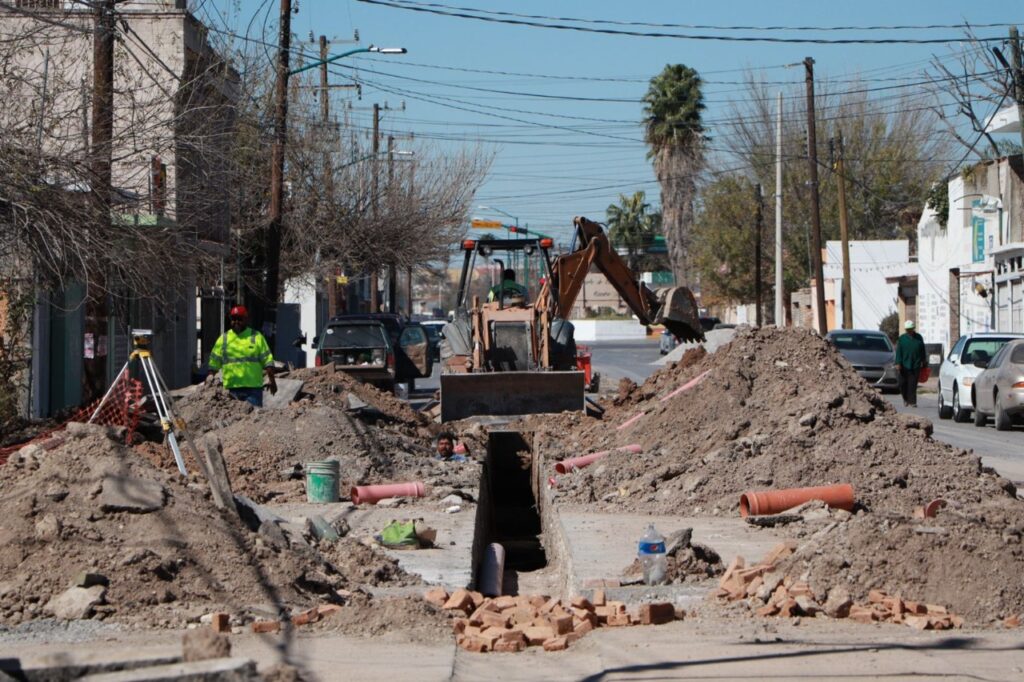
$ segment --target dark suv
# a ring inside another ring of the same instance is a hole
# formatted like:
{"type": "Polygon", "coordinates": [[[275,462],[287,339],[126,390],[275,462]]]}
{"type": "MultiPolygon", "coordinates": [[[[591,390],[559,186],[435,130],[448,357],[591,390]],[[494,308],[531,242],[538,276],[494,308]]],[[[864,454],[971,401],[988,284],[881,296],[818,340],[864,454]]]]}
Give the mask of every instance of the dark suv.
{"type": "Polygon", "coordinates": [[[398,315],[383,314],[344,315],[331,318],[320,335],[313,340],[316,351],[315,363],[318,367],[331,361],[339,369],[362,381],[373,384],[385,390],[392,390],[395,383],[407,383],[412,391],[416,378],[429,377],[433,369],[426,331],[418,323],[406,321],[398,315]]]}

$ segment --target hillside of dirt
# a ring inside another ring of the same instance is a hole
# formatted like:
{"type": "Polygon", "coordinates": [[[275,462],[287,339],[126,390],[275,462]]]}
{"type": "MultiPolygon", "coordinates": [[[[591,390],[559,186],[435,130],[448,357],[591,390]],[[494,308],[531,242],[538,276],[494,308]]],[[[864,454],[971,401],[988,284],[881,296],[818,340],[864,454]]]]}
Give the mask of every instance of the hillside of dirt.
{"type": "Polygon", "coordinates": [[[1013,499],[1013,484],[982,468],[980,458],[932,439],[929,420],[898,413],[854,372],[835,350],[810,331],[772,328],[742,331],[734,341],[708,356],[692,350],[680,362],[661,370],[610,406],[603,420],[561,418],[531,421],[548,442],[549,468],[558,459],[635,443],[642,445],[643,454],[614,453],[587,468],[559,479],[558,496],[561,501],[590,503],[604,509],[674,513],[736,514],[740,493],[751,490],[852,483],[859,505],[871,511],[905,514],[939,496],[965,505],[992,499],[1013,499]],[[671,392],[703,374],[704,378],[689,390],[665,399],[671,392]]]}
{"type": "Polygon", "coordinates": [[[641,454],[613,452],[588,467],[557,477],[552,493],[556,502],[608,511],[690,515],[738,515],[739,494],[749,491],[851,483],[856,495],[855,512],[816,536],[789,560],[788,570],[821,590],[842,584],[858,599],[875,587],[908,598],[944,603],[977,624],[1024,610],[1024,551],[1020,546],[1024,523],[1024,507],[1012,483],[983,466],[976,455],[933,440],[930,420],[900,413],[867,385],[832,347],[811,331],[773,328],[739,330],[733,341],[709,355],[694,349],[638,386],[623,386],[600,421],[575,415],[526,420],[526,427],[537,431],[548,457],[543,466],[549,473],[557,460],[635,443],[644,447],[641,454]],[[915,519],[913,510],[939,497],[950,503],[935,519],[915,519]]]}
{"type": "Polygon", "coordinates": [[[416,581],[379,553],[361,547],[358,556],[358,570],[346,564],[351,551],[334,561],[303,542],[296,547],[253,532],[234,516],[215,508],[205,485],[158,468],[114,440],[102,426],[71,425],[64,444],[52,450],[22,450],[0,469],[0,592],[0,623],[12,624],[53,615],[66,618],[84,617],[107,618],[132,625],[181,627],[210,611],[225,611],[240,617],[257,612],[276,613],[275,603],[297,610],[336,599],[333,591],[365,582],[405,584],[416,581]],[[92,586],[68,591],[81,573],[96,575],[82,581],[92,586]]]}

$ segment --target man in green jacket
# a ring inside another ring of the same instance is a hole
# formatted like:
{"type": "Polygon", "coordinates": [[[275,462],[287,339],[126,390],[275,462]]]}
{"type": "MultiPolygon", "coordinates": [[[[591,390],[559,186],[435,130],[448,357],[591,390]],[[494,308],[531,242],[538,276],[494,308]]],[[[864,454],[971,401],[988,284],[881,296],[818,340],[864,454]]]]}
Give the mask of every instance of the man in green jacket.
{"type": "Polygon", "coordinates": [[[895,354],[895,365],[899,371],[901,392],[905,406],[916,407],[917,388],[919,372],[927,364],[927,357],[922,337],[915,330],[915,323],[909,319],[905,324],[905,333],[898,338],[895,354]]]}
{"type": "Polygon", "coordinates": [[[263,407],[263,377],[265,372],[268,382],[268,390],[274,395],[277,389],[273,366],[274,360],[266,340],[263,335],[249,327],[247,309],[239,304],[230,310],[229,316],[231,328],[218,338],[211,351],[209,359],[209,367],[214,371],[221,370],[223,385],[234,398],[248,402],[257,407],[263,407]]]}

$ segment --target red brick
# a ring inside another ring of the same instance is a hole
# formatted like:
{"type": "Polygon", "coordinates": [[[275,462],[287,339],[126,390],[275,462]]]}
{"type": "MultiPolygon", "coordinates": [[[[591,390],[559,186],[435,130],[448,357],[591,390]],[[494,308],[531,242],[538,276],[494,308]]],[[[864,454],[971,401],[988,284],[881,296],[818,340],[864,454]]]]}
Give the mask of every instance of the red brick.
{"type": "Polygon", "coordinates": [[[758,589],[762,586],[763,582],[762,576],[758,575],[753,578],[748,584],[745,591],[746,596],[752,596],[756,594],[758,589]]]}
{"type": "Polygon", "coordinates": [[[926,605],[918,602],[908,601],[903,602],[904,611],[907,613],[922,615],[927,613],[927,609],[926,605]]]}
{"type": "Polygon", "coordinates": [[[533,626],[525,628],[523,633],[529,645],[539,646],[544,644],[548,640],[554,637],[554,630],[550,627],[544,627],[533,626]]]}
{"type": "Polygon", "coordinates": [[[925,604],[926,611],[929,615],[933,614],[944,615],[949,613],[946,607],[940,605],[930,604],[925,604]]]}
{"type": "Polygon", "coordinates": [[[791,617],[799,614],[799,608],[795,599],[787,598],[779,605],[779,616],[784,617],[791,617]]]}
{"type": "Polygon", "coordinates": [[[550,619],[550,624],[556,635],[563,635],[569,632],[573,629],[573,616],[566,614],[568,615],[555,616],[550,619]]]}
{"type": "Polygon", "coordinates": [[[606,605],[606,594],[604,589],[595,589],[593,593],[592,602],[595,608],[606,605]]]}
{"type": "Polygon", "coordinates": [[[473,607],[478,608],[484,603],[485,597],[480,592],[476,591],[470,591],[469,594],[473,602],[473,607]]]}
{"type": "Polygon", "coordinates": [[[594,613],[598,620],[598,623],[606,623],[607,619],[610,614],[610,609],[606,606],[596,606],[594,613]]]}
{"type": "Polygon", "coordinates": [[[766,554],[761,563],[770,566],[772,566],[780,560],[790,555],[796,550],[797,542],[790,540],[776,546],[766,554]]]}
{"type": "Polygon", "coordinates": [[[513,622],[518,625],[526,625],[532,622],[537,614],[533,608],[518,606],[512,613],[513,622]]]}
{"type": "Polygon", "coordinates": [[[291,618],[292,625],[300,626],[309,624],[319,620],[320,616],[317,608],[313,608],[296,615],[291,618]]]}
{"type": "Polygon", "coordinates": [[[949,616],[952,626],[957,629],[961,629],[965,622],[963,617],[954,614],[952,614],[949,616]]]}
{"type": "Polygon", "coordinates": [[[501,639],[504,641],[516,642],[514,641],[526,641],[523,630],[519,628],[513,628],[505,631],[501,635],[501,639]]]}
{"type": "Polygon", "coordinates": [[[1018,614],[1014,614],[1007,617],[1003,620],[1003,626],[1008,629],[1020,627],[1021,620],[1018,614]]]}
{"type": "Polygon", "coordinates": [[[335,604],[324,604],[317,607],[317,610],[322,619],[332,615],[342,610],[342,606],[335,604]]]}
{"type": "Polygon", "coordinates": [[[484,626],[492,626],[504,628],[508,627],[510,623],[510,617],[503,614],[487,611],[483,611],[481,614],[481,621],[484,626]]]}
{"type": "Polygon", "coordinates": [[[736,556],[729,565],[720,580],[719,585],[721,587],[725,587],[727,582],[728,582],[736,571],[745,567],[745,559],[741,556],[736,556]]]}
{"type": "Polygon", "coordinates": [[[883,603],[888,596],[887,593],[881,590],[873,589],[869,591],[868,597],[868,601],[872,603],[883,603]]]}
{"type": "Polygon", "coordinates": [[[592,603],[589,600],[582,596],[576,596],[571,600],[570,605],[574,608],[584,609],[589,611],[593,611],[594,607],[592,603]]]}
{"type": "Polygon", "coordinates": [[[424,600],[441,608],[446,603],[450,595],[448,593],[443,587],[435,587],[426,591],[423,596],[424,600]]]}
{"type": "Polygon", "coordinates": [[[757,609],[755,613],[759,616],[765,617],[768,616],[773,616],[777,614],[779,610],[778,606],[774,604],[768,604],[757,609]]]}
{"type": "Polygon", "coordinates": [[[546,641],[543,645],[544,651],[561,651],[568,648],[568,643],[566,637],[556,637],[546,641]]]}
{"type": "Polygon", "coordinates": [[[231,632],[230,619],[229,613],[218,612],[212,614],[211,626],[214,631],[220,633],[227,633],[231,632]]]}
{"type": "Polygon", "coordinates": [[[452,621],[453,634],[458,635],[464,634],[466,629],[469,624],[467,619],[463,618],[457,618],[452,621]]]}
{"type": "Polygon", "coordinates": [[[502,611],[509,608],[515,608],[517,605],[516,599],[511,596],[499,596],[490,601],[495,606],[498,611],[502,611]]]}
{"type": "Polygon", "coordinates": [[[608,617],[607,624],[610,627],[626,626],[631,625],[631,620],[628,614],[615,614],[608,617]]]}
{"type": "Polygon", "coordinates": [[[529,605],[536,609],[541,608],[549,599],[549,595],[531,595],[528,599],[529,605]]]}
{"type": "Polygon", "coordinates": [[[446,610],[461,610],[468,614],[472,612],[474,603],[473,599],[468,590],[462,589],[457,589],[441,607],[446,610]]]}
{"type": "Polygon", "coordinates": [[[494,652],[505,653],[514,653],[524,651],[527,645],[526,645],[525,641],[517,641],[499,640],[494,645],[492,649],[494,652]]]}
{"type": "Polygon", "coordinates": [[[675,609],[672,603],[662,603],[644,604],[640,606],[639,616],[641,624],[650,625],[656,625],[670,622],[675,619],[675,609]]]}
{"type": "Polygon", "coordinates": [[[549,598],[540,608],[539,610],[541,614],[546,614],[551,612],[560,603],[557,598],[549,598]]]}
{"type": "Polygon", "coordinates": [[[848,618],[854,621],[864,623],[872,623],[875,619],[875,613],[871,607],[856,604],[850,607],[848,618]]]}
{"type": "Polygon", "coordinates": [[[573,630],[574,634],[582,636],[588,633],[594,629],[593,624],[588,620],[584,620],[575,626],[573,630]]]}
{"type": "Polygon", "coordinates": [[[929,629],[933,626],[931,620],[928,616],[912,615],[906,615],[904,618],[905,623],[909,626],[921,630],[929,629]]]}
{"type": "Polygon", "coordinates": [[[476,653],[482,653],[489,650],[487,644],[477,637],[467,636],[461,636],[461,638],[457,640],[458,645],[465,650],[476,653]]]}
{"type": "Polygon", "coordinates": [[[251,626],[254,633],[276,633],[280,631],[281,625],[280,621],[275,620],[271,621],[254,621],[251,626]]]}

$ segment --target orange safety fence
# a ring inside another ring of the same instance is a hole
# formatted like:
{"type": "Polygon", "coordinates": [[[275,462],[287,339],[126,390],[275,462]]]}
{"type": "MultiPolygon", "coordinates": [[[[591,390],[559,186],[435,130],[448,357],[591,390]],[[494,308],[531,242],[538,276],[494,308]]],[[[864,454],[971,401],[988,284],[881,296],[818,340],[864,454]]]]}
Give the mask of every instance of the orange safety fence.
{"type": "Polygon", "coordinates": [[[26,445],[47,441],[63,430],[69,422],[87,422],[91,421],[95,424],[125,428],[125,442],[130,443],[140,418],[143,387],[140,381],[129,376],[127,372],[122,372],[106,395],[82,408],[72,417],[58,426],[40,434],[25,442],[0,448],[0,464],[6,463],[10,456],[26,445]]]}

